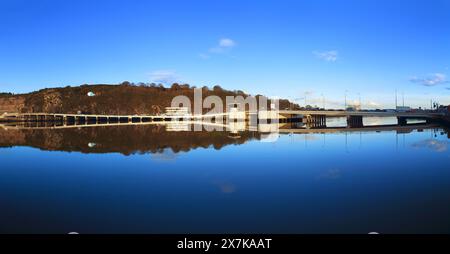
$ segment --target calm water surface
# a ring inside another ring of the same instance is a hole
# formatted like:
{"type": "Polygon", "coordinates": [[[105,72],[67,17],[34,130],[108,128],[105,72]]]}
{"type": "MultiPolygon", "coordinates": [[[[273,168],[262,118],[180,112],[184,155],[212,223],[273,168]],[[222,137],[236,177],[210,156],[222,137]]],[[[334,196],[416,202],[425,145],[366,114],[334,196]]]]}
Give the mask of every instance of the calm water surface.
{"type": "Polygon", "coordinates": [[[440,127],[407,131],[355,132],[292,134],[280,134],[275,142],[265,142],[262,133],[245,131],[234,135],[225,132],[217,133],[171,132],[162,126],[125,126],[116,127],[79,128],[59,130],[30,130],[0,129],[0,233],[65,233],[73,231],[84,233],[363,233],[375,231],[383,233],[450,233],[450,151],[447,131],[440,127]]]}

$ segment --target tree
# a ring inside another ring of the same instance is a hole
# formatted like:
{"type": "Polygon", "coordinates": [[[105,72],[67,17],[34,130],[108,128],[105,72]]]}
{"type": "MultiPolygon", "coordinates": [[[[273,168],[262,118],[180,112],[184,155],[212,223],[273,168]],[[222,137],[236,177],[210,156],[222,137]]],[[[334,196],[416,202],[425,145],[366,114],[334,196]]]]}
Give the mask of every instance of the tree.
{"type": "Polygon", "coordinates": [[[173,90],[178,91],[176,90],[181,90],[181,86],[177,83],[173,83],[170,89],[173,90]]]}
{"type": "Polygon", "coordinates": [[[190,89],[190,85],[188,84],[183,84],[182,86],[181,84],[181,89],[185,89],[186,90],[190,89]]]}
{"type": "Polygon", "coordinates": [[[213,88],[213,91],[216,92],[222,92],[223,90],[219,85],[215,85],[213,88]]]}

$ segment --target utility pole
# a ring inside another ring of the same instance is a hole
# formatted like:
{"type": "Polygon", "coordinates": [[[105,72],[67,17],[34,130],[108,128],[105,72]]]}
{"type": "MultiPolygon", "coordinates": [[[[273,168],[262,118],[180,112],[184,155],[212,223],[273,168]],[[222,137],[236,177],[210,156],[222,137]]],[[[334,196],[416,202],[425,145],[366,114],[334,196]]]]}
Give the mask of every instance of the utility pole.
{"type": "Polygon", "coordinates": [[[397,111],[398,104],[397,89],[395,91],[395,108],[397,111]]]}

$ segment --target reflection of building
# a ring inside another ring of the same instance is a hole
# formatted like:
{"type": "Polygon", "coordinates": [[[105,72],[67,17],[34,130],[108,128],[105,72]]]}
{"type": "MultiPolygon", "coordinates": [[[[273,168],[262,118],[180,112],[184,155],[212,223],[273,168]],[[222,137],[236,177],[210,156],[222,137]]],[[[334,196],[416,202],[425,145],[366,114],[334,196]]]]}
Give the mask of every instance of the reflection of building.
{"type": "Polygon", "coordinates": [[[166,123],[166,131],[173,132],[190,131],[190,124],[188,123],[176,121],[172,122],[170,122],[166,123]]]}
{"type": "Polygon", "coordinates": [[[240,109],[240,104],[238,103],[231,103],[229,104],[228,105],[228,116],[229,122],[232,122],[236,120],[242,120],[246,119],[246,113],[244,109],[243,108],[241,112],[240,109]]]}
{"type": "Polygon", "coordinates": [[[226,127],[227,127],[230,132],[235,133],[239,132],[240,131],[245,131],[246,129],[246,122],[244,121],[231,121],[233,122],[229,122],[226,127]]]}
{"type": "Polygon", "coordinates": [[[279,130],[279,124],[277,123],[262,123],[258,124],[258,131],[262,133],[277,133],[279,130]]]}

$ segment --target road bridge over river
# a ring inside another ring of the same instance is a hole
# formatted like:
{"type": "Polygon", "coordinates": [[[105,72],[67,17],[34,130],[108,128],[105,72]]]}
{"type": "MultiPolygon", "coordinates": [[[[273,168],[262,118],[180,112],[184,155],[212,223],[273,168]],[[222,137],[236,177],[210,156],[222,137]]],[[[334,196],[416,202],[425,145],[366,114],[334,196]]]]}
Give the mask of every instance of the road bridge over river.
{"type": "Polygon", "coordinates": [[[397,117],[399,125],[406,125],[408,119],[420,119],[429,122],[442,118],[445,114],[422,111],[424,112],[417,112],[357,111],[323,110],[314,111],[310,110],[283,110],[275,111],[239,112],[234,111],[230,112],[198,115],[185,114],[187,115],[172,115],[168,114],[158,115],[111,115],[89,114],[74,114],[52,113],[5,113],[0,116],[0,121],[23,122],[62,122],[64,126],[67,123],[91,123],[102,124],[125,123],[166,122],[164,121],[198,121],[222,118],[222,119],[245,120],[252,118],[256,118],[257,122],[261,120],[270,120],[270,122],[302,122],[308,124],[313,127],[326,127],[326,119],[330,117],[346,117],[348,127],[363,127],[363,117],[397,117]]]}

